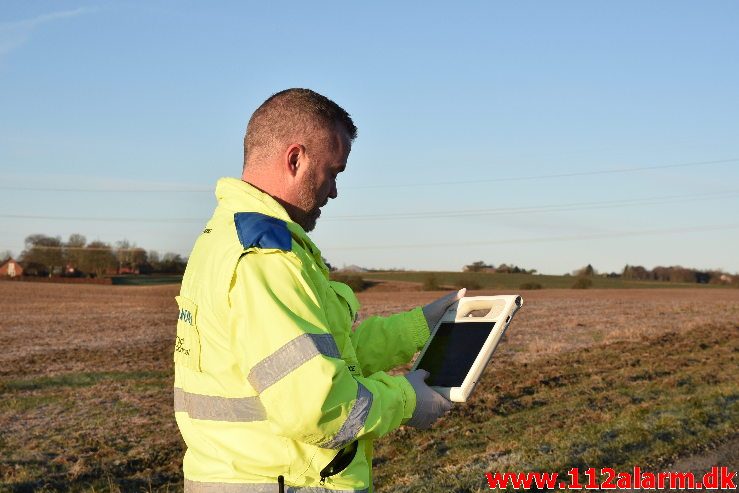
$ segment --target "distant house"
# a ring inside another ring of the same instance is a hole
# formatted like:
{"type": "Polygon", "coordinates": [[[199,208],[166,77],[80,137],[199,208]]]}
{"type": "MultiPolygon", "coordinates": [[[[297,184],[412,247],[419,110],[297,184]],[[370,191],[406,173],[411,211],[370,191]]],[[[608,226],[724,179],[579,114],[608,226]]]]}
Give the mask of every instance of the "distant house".
{"type": "Polygon", "coordinates": [[[11,258],[10,258],[0,266],[0,277],[10,277],[12,278],[21,276],[23,272],[23,268],[18,262],[11,258]]]}

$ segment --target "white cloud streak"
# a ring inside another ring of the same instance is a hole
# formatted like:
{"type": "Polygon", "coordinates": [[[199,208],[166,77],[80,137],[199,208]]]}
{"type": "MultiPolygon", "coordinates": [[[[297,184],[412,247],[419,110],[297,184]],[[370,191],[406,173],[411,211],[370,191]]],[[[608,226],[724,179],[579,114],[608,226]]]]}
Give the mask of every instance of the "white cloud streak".
{"type": "Polygon", "coordinates": [[[34,18],[10,22],[0,23],[0,61],[8,54],[17,49],[29,40],[34,30],[45,24],[59,20],[72,18],[92,12],[97,9],[87,8],[79,8],[71,10],[55,12],[40,15],[34,18]]]}

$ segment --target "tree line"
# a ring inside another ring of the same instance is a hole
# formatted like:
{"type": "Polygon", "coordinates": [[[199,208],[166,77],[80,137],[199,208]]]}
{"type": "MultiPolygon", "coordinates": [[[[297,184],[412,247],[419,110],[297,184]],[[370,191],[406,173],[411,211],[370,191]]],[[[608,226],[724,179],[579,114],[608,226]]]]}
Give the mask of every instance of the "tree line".
{"type": "Polygon", "coordinates": [[[677,266],[658,266],[651,269],[647,269],[642,266],[636,266],[626,265],[621,275],[623,279],[636,280],[650,280],[672,282],[715,284],[727,284],[735,282],[735,276],[730,275],[723,271],[719,270],[702,270],[677,266]]]}
{"type": "Polygon", "coordinates": [[[496,267],[494,264],[489,264],[481,260],[466,265],[462,268],[464,272],[487,272],[494,273],[537,274],[537,269],[528,269],[522,268],[513,264],[510,265],[503,263],[496,267]]]}
{"type": "Polygon", "coordinates": [[[111,244],[98,240],[88,242],[85,236],[76,233],[70,235],[66,242],[59,236],[54,237],[41,234],[30,235],[25,240],[25,247],[19,259],[24,268],[24,275],[41,276],[98,277],[107,275],[132,273],[141,274],[152,274],[156,273],[179,274],[184,273],[186,262],[179,254],[169,252],[162,255],[152,249],[148,251],[124,239],[111,244]]]}
{"type": "Polygon", "coordinates": [[[615,278],[621,278],[627,280],[656,281],[688,283],[719,284],[730,284],[736,281],[736,276],[731,275],[721,270],[703,270],[678,266],[657,266],[652,269],[648,269],[642,266],[634,265],[626,265],[621,273],[612,272],[610,273],[599,273],[590,263],[572,273],[579,277],[592,277],[597,276],[615,278]]]}
{"type": "MultiPolygon", "coordinates": [[[[622,272],[599,273],[590,263],[583,267],[564,275],[572,275],[581,278],[599,277],[620,278],[627,280],[655,281],[689,283],[716,284],[739,284],[739,275],[732,275],[717,269],[704,270],[679,266],[657,266],[652,269],[637,265],[626,265],[622,272]]],[[[537,269],[526,269],[513,265],[502,264],[498,266],[479,260],[462,267],[464,272],[512,273],[537,274],[537,269]]]]}

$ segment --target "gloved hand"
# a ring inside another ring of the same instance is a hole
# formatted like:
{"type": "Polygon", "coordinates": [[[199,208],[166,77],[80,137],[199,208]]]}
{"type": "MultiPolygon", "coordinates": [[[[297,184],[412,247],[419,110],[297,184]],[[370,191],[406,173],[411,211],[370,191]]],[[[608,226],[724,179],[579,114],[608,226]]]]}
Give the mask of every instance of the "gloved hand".
{"type": "Polygon", "coordinates": [[[428,304],[423,307],[423,313],[426,319],[429,329],[432,330],[442,317],[446,311],[448,307],[461,298],[466,294],[466,288],[462,288],[457,292],[453,292],[434,301],[428,304]]]}
{"type": "Polygon", "coordinates": [[[412,386],[416,394],[416,407],[410,420],[404,424],[421,429],[429,429],[437,419],[450,410],[453,403],[431,388],[425,383],[425,379],[430,375],[426,370],[419,369],[414,371],[409,372],[404,376],[412,386]]]}

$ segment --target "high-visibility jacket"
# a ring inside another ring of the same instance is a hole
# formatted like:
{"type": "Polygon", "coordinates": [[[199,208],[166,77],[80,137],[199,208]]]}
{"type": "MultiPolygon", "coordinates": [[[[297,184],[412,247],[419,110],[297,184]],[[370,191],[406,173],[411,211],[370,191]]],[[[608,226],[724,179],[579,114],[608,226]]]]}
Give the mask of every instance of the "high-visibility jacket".
{"type": "Polygon", "coordinates": [[[394,430],[411,417],[416,404],[414,389],[403,376],[390,376],[384,371],[409,361],[430,335],[421,307],[390,317],[370,317],[351,331],[360,304],[348,285],[329,280],[328,270],[317,247],[273,198],[239,179],[221,178],[216,187],[218,206],[194,245],[177,299],[179,314],[174,354],[175,366],[174,400],[176,420],[187,447],[183,463],[186,492],[277,493],[277,476],[283,476],[287,491],[320,492],[371,492],[372,441],[394,430]],[[326,468],[338,456],[338,465],[326,468]]]}

